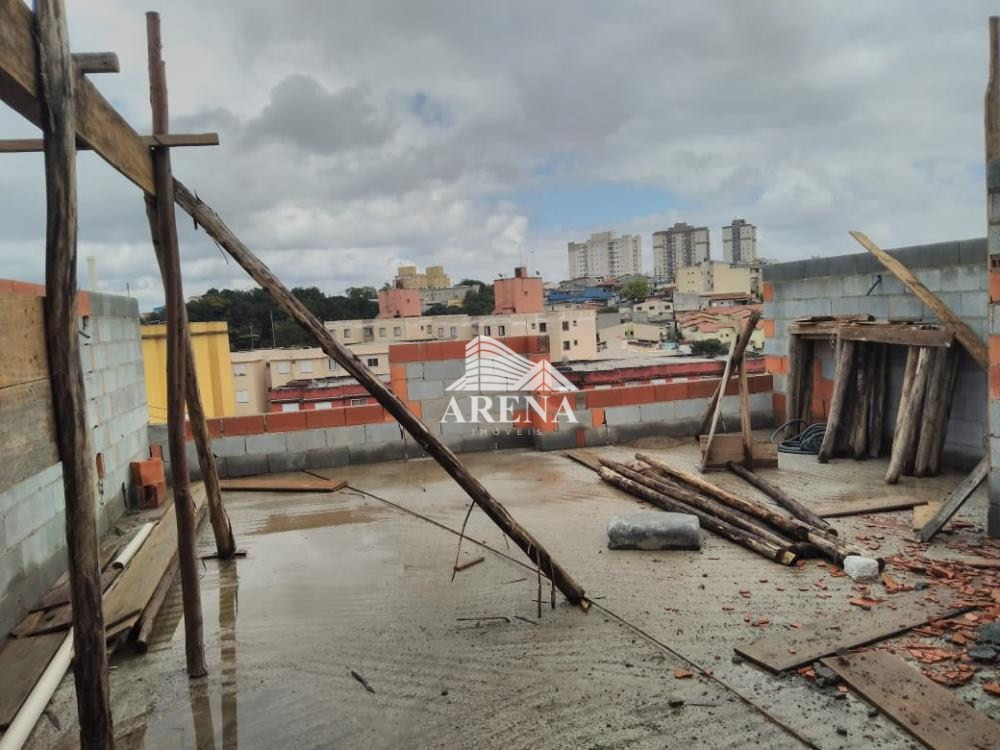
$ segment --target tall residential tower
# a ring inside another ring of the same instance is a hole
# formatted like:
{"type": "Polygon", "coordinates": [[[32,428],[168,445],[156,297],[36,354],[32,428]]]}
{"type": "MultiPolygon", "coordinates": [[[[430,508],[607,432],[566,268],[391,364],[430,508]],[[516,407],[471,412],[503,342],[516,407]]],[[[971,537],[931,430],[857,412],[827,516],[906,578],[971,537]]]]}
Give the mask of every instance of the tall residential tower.
{"type": "Polygon", "coordinates": [[[723,253],[724,260],[733,265],[750,265],[756,263],[757,251],[756,226],[748,223],[743,219],[734,219],[730,225],[722,227],[723,253]]]}
{"type": "Polygon", "coordinates": [[[669,229],[653,233],[653,253],[654,273],[656,280],[668,283],[676,283],[678,268],[694,266],[710,258],[710,246],[709,231],[707,227],[693,227],[681,221],[669,229]]]}
{"type": "Polygon", "coordinates": [[[593,233],[589,240],[580,243],[572,242],[568,243],[568,265],[570,278],[589,277],[602,278],[600,277],[614,278],[626,275],[642,273],[642,244],[640,235],[623,235],[619,237],[613,237],[611,232],[593,233]]]}

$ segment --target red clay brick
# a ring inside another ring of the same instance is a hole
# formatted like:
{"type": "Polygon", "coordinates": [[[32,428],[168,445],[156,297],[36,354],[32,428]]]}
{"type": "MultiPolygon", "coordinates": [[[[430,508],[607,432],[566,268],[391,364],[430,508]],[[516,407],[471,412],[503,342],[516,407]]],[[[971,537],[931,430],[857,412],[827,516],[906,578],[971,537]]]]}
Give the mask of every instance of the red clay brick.
{"type": "Polygon", "coordinates": [[[77,293],[77,314],[80,316],[90,316],[92,311],[90,295],[88,291],[82,291],[77,293]]]}
{"type": "Polygon", "coordinates": [[[774,300],[774,287],[773,282],[763,282],[762,287],[762,297],[764,302],[770,302],[774,300]]]}
{"type": "Polygon", "coordinates": [[[1000,366],[1000,335],[989,335],[989,361],[992,366],[1000,366]]]}
{"type": "Polygon", "coordinates": [[[389,346],[389,355],[390,363],[397,363],[418,362],[426,360],[424,348],[424,344],[416,343],[410,344],[397,344],[389,346]]]}
{"type": "Polygon", "coordinates": [[[394,394],[395,394],[401,399],[406,400],[408,397],[408,381],[405,379],[399,379],[393,378],[390,382],[390,388],[394,394]]]}
{"type": "Polygon", "coordinates": [[[755,393],[770,392],[773,388],[773,377],[769,375],[748,376],[748,389],[751,394],[755,393]]]}
{"type": "Polygon", "coordinates": [[[621,389],[615,388],[608,389],[590,390],[586,391],[587,395],[587,406],[590,408],[618,406],[622,404],[622,398],[621,389]]]}
{"type": "Polygon", "coordinates": [[[134,461],[130,463],[130,471],[133,483],[137,486],[149,486],[164,481],[164,472],[163,463],[160,458],[150,458],[138,461],[134,461]]]}
{"type": "Polygon", "coordinates": [[[303,411],[295,412],[278,412],[266,414],[265,424],[267,432],[281,432],[294,431],[306,429],[307,412],[303,411]]]}
{"type": "Polygon", "coordinates": [[[996,303],[1000,302],[1000,271],[989,271],[989,298],[991,303],[996,303]]]}
{"type": "Polygon", "coordinates": [[[688,382],[688,398],[694,399],[699,398],[711,398],[714,394],[718,386],[718,379],[701,379],[688,382]]]}
{"type": "Polygon", "coordinates": [[[384,411],[382,406],[378,404],[369,404],[344,408],[344,419],[347,426],[379,423],[384,421],[384,411]]]}
{"type": "Polygon", "coordinates": [[[625,387],[621,389],[621,405],[632,405],[652,403],[656,400],[655,393],[655,387],[650,384],[625,387]]]}
{"type": "Polygon", "coordinates": [[[1000,367],[996,366],[991,366],[989,370],[989,387],[991,399],[1000,399],[1000,367]]]}
{"type": "Polygon", "coordinates": [[[772,408],[776,424],[783,424],[786,420],[786,397],[783,393],[774,392],[772,395],[772,408]]]}
{"type": "Polygon", "coordinates": [[[407,379],[406,366],[405,364],[390,363],[390,377],[392,381],[401,380],[405,381],[407,379]]]}
{"type": "Polygon", "coordinates": [[[827,401],[832,400],[834,382],[832,381],[820,378],[813,381],[813,396],[827,401]]]}
{"type": "Polygon", "coordinates": [[[257,434],[265,433],[265,419],[264,415],[254,415],[252,416],[228,417],[223,418],[222,423],[223,436],[235,436],[257,434]]]}
{"type": "Polygon", "coordinates": [[[443,359],[443,350],[441,342],[428,342],[423,344],[425,355],[425,361],[438,361],[443,359]]]}
{"type": "Polygon", "coordinates": [[[306,429],[313,429],[345,426],[345,407],[333,407],[335,408],[313,410],[306,412],[306,429]]]}
{"type": "Polygon", "coordinates": [[[762,329],[766,338],[773,338],[775,334],[775,320],[762,320],[761,323],[762,329]]]}
{"type": "Polygon", "coordinates": [[[442,359],[465,359],[465,348],[468,341],[458,340],[446,341],[441,343],[442,359]]]}
{"type": "Polygon", "coordinates": [[[156,444],[151,444],[149,447],[150,453],[150,457],[162,460],[163,456],[163,446],[156,444]]]}
{"type": "Polygon", "coordinates": [[[577,448],[586,448],[586,433],[584,428],[577,428],[575,434],[577,448]]]}
{"type": "Polygon", "coordinates": [[[604,408],[591,408],[592,422],[592,426],[598,427],[605,425],[605,412],[604,408]]]}
{"type": "Polygon", "coordinates": [[[768,372],[774,374],[788,374],[788,357],[769,355],[765,357],[765,366],[768,372]]]}
{"type": "Polygon", "coordinates": [[[654,385],[655,397],[655,401],[663,401],[684,400],[689,398],[688,382],[681,382],[658,384],[654,385]]]}

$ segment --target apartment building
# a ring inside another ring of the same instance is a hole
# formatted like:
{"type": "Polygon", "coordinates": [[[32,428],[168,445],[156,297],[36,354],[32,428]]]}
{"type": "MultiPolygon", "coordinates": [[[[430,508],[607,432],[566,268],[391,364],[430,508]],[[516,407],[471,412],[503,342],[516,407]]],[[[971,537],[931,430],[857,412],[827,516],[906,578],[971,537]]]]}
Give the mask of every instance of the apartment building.
{"type": "Polygon", "coordinates": [[[516,267],[513,278],[501,278],[494,281],[494,314],[513,314],[541,312],[544,307],[544,296],[543,281],[540,276],[530,276],[526,267],[516,267]]]}
{"type": "Polygon", "coordinates": [[[653,253],[654,275],[657,282],[675,283],[679,268],[694,266],[710,259],[710,235],[707,227],[695,227],[679,221],[672,228],[653,233],[653,253]]]}
{"type": "Polygon", "coordinates": [[[443,266],[427,266],[423,273],[419,273],[416,266],[400,266],[397,270],[397,274],[394,280],[394,286],[407,289],[446,289],[451,287],[450,277],[444,272],[443,266]]]}
{"type": "Polygon", "coordinates": [[[555,310],[516,315],[477,316],[472,318],[474,334],[500,338],[510,336],[545,335],[549,337],[550,360],[554,362],[562,361],[594,359],[597,355],[597,310],[574,309],[570,310],[555,310]]]}
{"type": "Polygon", "coordinates": [[[568,265],[570,278],[586,277],[591,278],[616,278],[627,274],[642,274],[642,244],[640,235],[623,235],[616,237],[610,231],[592,234],[586,242],[568,242],[568,265]]]}
{"type": "Polygon", "coordinates": [[[759,267],[732,265],[727,262],[717,261],[704,261],[699,264],[678,269],[675,283],[677,292],[694,294],[755,293],[759,290],[759,267]]]}
{"type": "Polygon", "coordinates": [[[723,257],[725,262],[735,265],[751,265],[757,263],[757,247],[756,226],[748,223],[742,219],[734,219],[730,225],[722,227],[723,257]]]}

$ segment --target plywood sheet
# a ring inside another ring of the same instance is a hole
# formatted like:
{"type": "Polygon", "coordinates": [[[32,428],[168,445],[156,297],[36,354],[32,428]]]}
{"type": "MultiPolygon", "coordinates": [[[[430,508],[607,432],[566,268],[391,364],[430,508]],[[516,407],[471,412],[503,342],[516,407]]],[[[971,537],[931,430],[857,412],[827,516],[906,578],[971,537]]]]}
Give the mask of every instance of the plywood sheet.
{"type": "Polygon", "coordinates": [[[972,608],[968,606],[954,606],[928,601],[923,590],[894,595],[890,601],[896,609],[889,609],[883,602],[868,611],[855,607],[836,617],[804,625],[800,628],[765,637],[735,649],[737,654],[773,672],[779,672],[806,664],[844,649],[849,649],[884,639],[931,621],[955,615],[972,608]]]}
{"type": "Polygon", "coordinates": [[[825,659],[823,663],[835,672],[856,691],[929,747],[938,750],[957,748],[980,748],[986,750],[1000,748],[1000,725],[955,696],[952,692],[934,683],[898,657],[882,651],[870,651],[825,659]]]}
{"type": "Polygon", "coordinates": [[[59,459],[54,439],[54,428],[50,386],[46,377],[40,380],[0,388],[0,445],[3,451],[0,463],[0,492],[57,463],[59,459]]]}
{"type": "Polygon", "coordinates": [[[0,675],[3,675],[3,688],[0,692],[0,731],[6,729],[65,638],[67,632],[63,632],[28,638],[8,639],[0,651],[0,675]]]}
{"type": "Polygon", "coordinates": [[[333,492],[346,486],[346,482],[342,480],[328,480],[314,479],[310,480],[270,478],[253,478],[249,479],[226,479],[220,480],[220,488],[225,491],[295,492],[333,492]]]}
{"type": "Polygon", "coordinates": [[[7,293],[0,295],[0,351],[3,357],[3,366],[0,370],[0,388],[42,380],[48,378],[46,343],[44,332],[43,302],[41,298],[7,293]]]}
{"type": "MultiPolygon", "coordinates": [[[[706,468],[724,468],[728,462],[742,463],[744,458],[743,437],[739,432],[734,434],[716,434],[713,438],[711,445],[711,452],[705,464],[706,468]]],[[[777,444],[768,441],[754,440],[753,445],[753,452],[754,466],[758,468],[776,468],[778,464],[778,457],[777,444]]],[[[699,437],[700,447],[703,453],[708,442],[708,435],[703,435],[699,437]]]]}

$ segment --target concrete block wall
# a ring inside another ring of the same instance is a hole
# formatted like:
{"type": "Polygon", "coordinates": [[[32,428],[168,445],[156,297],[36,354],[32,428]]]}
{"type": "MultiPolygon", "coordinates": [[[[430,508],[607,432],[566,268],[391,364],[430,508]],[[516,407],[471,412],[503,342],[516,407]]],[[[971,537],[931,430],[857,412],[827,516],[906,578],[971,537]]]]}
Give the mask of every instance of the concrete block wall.
{"type": "MultiPolygon", "coordinates": [[[[130,494],[129,461],[148,457],[147,415],[137,300],[93,293],[79,296],[81,355],[93,452],[102,454],[105,473],[103,481],[98,480],[97,492],[99,532],[103,534],[126,509],[122,488],[130,494]]],[[[7,632],[66,568],[65,545],[65,512],[61,463],[57,463],[0,492],[0,632],[7,632]]],[[[21,284],[17,292],[42,296],[44,289],[36,285],[21,284]]]]}
{"type": "MultiPolygon", "coordinates": [[[[770,265],[763,268],[765,355],[766,368],[774,377],[774,407],[776,422],[784,421],[788,367],[788,325],[797,318],[814,315],[869,314],[877,318],[916,318],[935,321],[935,316],[871,255],[864,253],[770,265]]],[[[984,238],[892,249],[890,253],[908,267],[920,281],[986,340],[988,279],[984,238]]],[[[986,373],[965,354],[962,359],[943,457],[944,464],[965,470],[980,460],[985,451],[987,382],[986,373]]],[[[824,342],[816,342],[811,415],[818,423],[826,420],[832,395],[835,365],[833,346],[824,342]]],[[[890,348],[890,371],[886,405],[885,439],[890,442],[900,393],[905,355],[904,347],[890,348]]]]}
{"type": "MultiPolygon", "coordinates": [[[[523,394],[448,392],[447,387],[465,373],[465,341],[395,345],[390,347],[390,387],[437,437],[456,452],[491,451],[512,448],[560,449],[618,443],[650,435],[693,435],[720,378],[679,378],[674,381],[592,389],[535,398],[545,405],[545,415],[524,408],[523,402],[500,422],[497,401],[501,395],[518,396],[523,394]],[[494,400],[493,423],[442,421],[454,394],[464,417],[469,418],[470,397],[489,394],[494,400]],[[556,414],[563,399],[567,399],[577,420],[575,424],[556,414]]],[[[358,406],[210,420],[209,427],[221,474],[232,477],[424,456],[422,448],[377,403],[358,406]]],[[[757,427],[773,424],[770,374],[750,375],[752,421],[757,427]]],[[[528,359],[548,358],[547,337],[524,336],[502,339],[507,346],[528,359]]],[[[723,429],[738,430],[739,414],[736,382],[732,381],[723,402],[723,429]]],[[[165,425],[150,426],[150,441],[162,446],[168,461],[165,425]]],[[[193,444],[188,443],[189,461],[194,474],[198,468],[193,444]]]]}

